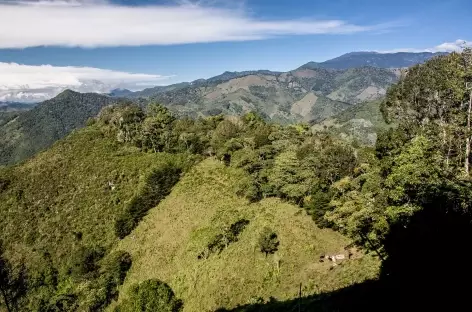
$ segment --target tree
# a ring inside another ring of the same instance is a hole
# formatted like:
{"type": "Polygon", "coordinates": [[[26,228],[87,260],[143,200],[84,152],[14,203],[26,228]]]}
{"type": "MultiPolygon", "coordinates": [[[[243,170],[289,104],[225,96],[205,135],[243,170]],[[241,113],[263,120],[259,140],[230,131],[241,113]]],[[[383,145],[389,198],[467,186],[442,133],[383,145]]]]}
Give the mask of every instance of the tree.
{"type": "Polygon", "coordinates": [[[299,203],[309,190],[309,185],[301,174],[301,165],[295,151],[287,151],[278,155],[275,159],[274,165],[268,177],[269,183],[275,191],[275,194],[280,197],[295,201],[295,202],[299,203]]]}
{"type": "Polygon", "coordinates": [[[258,245],[261,252],[265,253],[265,255],[272,254],[276,252],[280,243],[277,235],[274,231],[267,227],[265,227],[261,233],[259,238],[258,245]]]}
{"type": "Polygon", "coordinates": [[[142,122],[145,116],[143,110],[138,105],[131,103],[126,103],[115,107],[107,108],[102,115],[105,124],[110,124],[118,131],[117,136],[118,141],[123,142],[136,142],[137,139],[140,133],[141,122],[142,122]]]}
{"type": "Polygon", "coordinates": [[[175,120],[175,118],[167,108],[158,104],[152,103],[147,106],[147,117],[144,119],[142,127],[142,142],[143,147],[152,149],[155,152],[160,152],[164,150],[169,151],[171,148],[172,138],[172,124],[175,120]]]}
{"type": "Polygon", "coordinates": [[[16,273],[12,265],[4,255],[3,243],[4,242],[0,241],[0,295],[5,305],[8,312],[20,311],[17,304],[19,300],[26,292],[27,288],[26,273],[26,269],[22,264],[18,269],[16,273]]]}
{"type": "Polygon", "coordinates": [[[178,312],[182,310],[183,304],[181,300],[177,299],[171,288],[165,283],[156,279],[151,279],[132,286],[127,299],[125,299],[121,305],[117,307],[116,312],[178,312]]]}
{"type": "Polygon", "coordinates": [[[424,64],[415,66],[408,70],[408,74],[395,85],[388,90],[386,99],[382,104],[382,113],[387,121],[398,123],[401,128],[406,129],[410,134],[410,138],[416,135],[421,135],[433,138],[437,141],[438,149],[444,155],[443,166],[446,170],[450,168],[459,171],[468,171],[470,152],[470,124],[472,105],[468,105],[469,95],[466,89],[466,83],[472,70],[468,58],[469,53],[466,49],[463,54],[455,53],[432,59],[424,64]]]}

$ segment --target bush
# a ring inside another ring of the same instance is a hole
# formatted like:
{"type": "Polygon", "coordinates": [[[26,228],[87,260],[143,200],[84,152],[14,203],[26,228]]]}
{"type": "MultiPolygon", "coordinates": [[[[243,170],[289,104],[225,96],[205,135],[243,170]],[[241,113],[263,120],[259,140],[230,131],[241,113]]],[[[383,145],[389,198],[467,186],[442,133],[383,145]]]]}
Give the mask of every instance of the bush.
{"type": "Polygon", "coordinates": [[[264,228],[260,235],[258,244],[261,252],[265,253],[266,255],[275,253],[278,249],[278,247],[280,243],[278,239],[277,234],[271,230],[272,229],[265,227],[267,228],[264,228]]]}
{"type": "Polygon", "coordinates": [[[126,252],[122,251],[118,251],[113,253],[112,253],[106,258],[102,264],[100,271],[102,275],[107,275],[113,280],[116,285],[122,285],[128,271],[131,267],[132,263],[132,259],[130,254],[126,252]]]}
{"type": "Polygon", "coordinates": [[[88,293],[90,297],[88,301],[90,304],[90,309],[93,311],[101,311],[114,300],[118,298],[118,286],[122,285],[127,273],[130,268],[132,263],[130,254],[122,251],[112,253],[105,258],[100,268],[100,275],[98,279],[94,280],[92,284],[93,286],[88,293]]]}
{"type": "Polygon", "coordinates": [[[70,270],[73,275],[77,277],[81,277],[90,273],[97,272],[99,267],[98,262],[102,259],[105,254],[105,250],[100,247],[80,247],[72,256],[70,270]]]}
{"type": "Polygon", "coordinates": [[[181,300],[177,299],[172,289],[165,283],[156,279],[152,279],[132,286],[129,295],[128,299],[125,299],[122,304],[115,309],[115,312],[177,312],[182,310],[183,305],[181,300]]]}
{"type": "Polygon", "coordinates": [[[6,190],[10,183],[10,181],[9,180],[4,178],[0,178],[0,193],[6,190]]]}
{"type": "Polygon", "coordinates": [[[220,234],[216,235],[212,241],[208,244],[206,250],[199,254],[198,259],[202,259],[207,258],[210,254],[215,253],[220,253],[230,244],[238,241],[238,238],[241,233],[249,223],[249,221],[245,219],[241,219],[234,223],[228,228],[227,228],[220,234]]]}
{"type": "Polygon", "coordinates": [[[123,213],[117,218],[115,225],[115,234],[121,239],[129,235],[132,231],[144,217],[150,209],[158,205],[171,191],[173,186],[179,181],[182,169],[173,164],[169,163],[156,169],[147,177],[145,185],[140,194],[134,198],[132,200],[123,213]]]}
{"type": "Polygon", "coordinates": [[[331,227],[332,223],[326,220],[324,217],[327,212],[332,210],[330,203],[333,195],[331,190],[318,190],[314,192],[309,201],[305,203],[304,207],[311,216],[316,223],[318,227],[323,228],[331,227]]]}

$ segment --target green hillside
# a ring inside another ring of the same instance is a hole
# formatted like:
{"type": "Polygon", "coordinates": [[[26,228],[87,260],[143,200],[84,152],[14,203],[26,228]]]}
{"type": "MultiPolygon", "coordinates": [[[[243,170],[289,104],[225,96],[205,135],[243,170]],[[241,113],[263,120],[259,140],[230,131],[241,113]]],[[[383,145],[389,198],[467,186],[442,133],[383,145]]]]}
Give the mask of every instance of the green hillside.
{"type": "Polygon", "coordinates": [[[28,254],[33,247],[37,250],[48,250],[56,261],[61,261],[71,253],[79,245],[97,244],[109,248],[116,240],[112,223],[124,208],[125,203],[135,195],[145,175],[161,164],[170,161],[185,160],[185,156],[160,154],[148,154],[120,145],[109,138],[104,138],[98,127],[89,127],[76,133],[54,145],[50,150],[40,154],[22,165],[4,169],[2,173],[2,179],[8,182],[8,186],[0,194],[0,208],[3,217],[0,221],[2,239],[20,243],[28,254]],[[74,233],[82,233],[79,242],[74,233]]]}
{"type": "Polygon", "coordinates": [[[0,173],[0,225],[2,229],[0,236],[8,250],[7,254],[14,263],[24,263],[28,272],[34,272],[27,282],[33,285],[24,308],[33,311],[41,311],[40,306],[58,305],[65,295],[80,297],[69,307],[60,308],[71,311],[88,309],[95,304],[87,301],[86,296],[95,296],[92,281],[97,284],[97,276],[89,276],[88,280],[81,277],[85,272],[75,273],[78,259],[94,252],[102,258],[118,241],[115,231],[115,224],[134,197],[139,196],[148,175],[154,171],[169,163],[183,168],[194,162],[187,156],[174,154],[170,155],[164,153],[154,154],[143,153],[135,148],[123,145],[103,133],[103,129],[96,125],[78,131],[57,143],[49,150],[20,165],[3,169],[0,173]],[[48,282],[52,277],[55,282],[48,282]]]}
{"type": "Polygon", "coordinates": [[[133,258],[133,267],[129,272],[123,288],[124,294],[133,283],[155,278],[167,282],[184,302],[184,311],[212,311],[218,308],[231,308],[241,304],[255,303],[259,297],[266,302],[271,297],[281,300],[296,298],[298,285],[302,284],[304,296],[331,291],[375,277],[378,269],[378,260],[360,253],[356,257],[332,269],[332,263],[318,261],[321,254],[342,254],[351,241],[331,230],[317,228],[306,212],[297,207],[274,198],[251,204],[246,200],[235,195],[234,188],[240,175],[235,169],[225,167],[221,162],[209,159],[198,165],[178,183],[169,196],[157,207],[151,210],[149,214],[132,234],[118,244],[117,249],[129,252],[133,258]],[[219,254],[210,255],[207,259],[198,259],[199,254],[205,249],[206,244],[227,227],[241,219],[250,221],[236,242],[231,244],[219,254]],[[267,257],[257,249],[258,236],[265,227],[269,227],[278,235],[280,245],[276,253],[267,257]]]}
{"type": "MultiPolygon", "coordinates": [[[[11,265],[11,283],[26,283],[26,293],[12,291],[11,301],[26,311],[100,311],[109,306],[110,311],[128,299],[131,289],[139,282],[156,278],[170,285],[178,298],[183,299],[185,311],[213,310],[268,300],[272,297],[283,300],[297,297],[297,285],[302,282],[304,294],[309,295],[335,290],[377,276],[379,260],[356,249],[354,257],[335,267],[329,262],[319,263],[320,254],[347,254],[345,249],[352,241],[329,229],[319,229],[304,209],[274,197],[253,202],[263,190],[246,193],[252,179],[240,165],[242,152],[229,167],[223,163],[229,142],[247,142],[255,150],[273,141],[286,145],[288,137],[297,146],[297,138],[309,137],[295,129],[266,124],[254,114],[241,119],[211,118],[197,121],[172,119],[164,108],[156,106],[144,121],[138,106],[123,106],[104,110],[100,118],[85,128],[74,132],[48,150],[19,165],[0,170],[0,248],[0,260],[4,256],[11,265]],[[267,228],[276,234],[277,247],[266,255],[259,249],[260,236],[267,228]],[[151,121],[171,137],[162,133],[157,137],[143,137],[134,130],[151,125],[151,121]],[[222,240],[235,226],[240,230],[222,246],[222,240]],[[271,133],[283,135],[278,139],[269,139],[271,133]],[[208,247],[215,240],[218,247],[208,247]],[[167,138],[175,141],[166,146],[167,138]],[[208,158],[195,166],[202,157],[208,158]]],[[[274,166],[274,179],[270,187],[279,188],[278,174],[274,166]]],[[[304,196],[297,191],[289,196],[304,196]]]]}
{"type": "Polygon", "coordinates": [[[380,108],[382,101],[378,100],[379,101],[371,101],[352,106],[336,115],[326,119],[312,127],[314,131],[323,131],[327,130],[336,135],[351,141],[356,141],[369,146],[374,146],[377,139],[377,134],[387,129],[392,126],[387,124],[382,115],[380,108]]]}
{"type": "Polygon", "coordinates": [[[7,120],[0,113],[0,165],[13,164],[28,158],[40,151],[50,147],[53,143],[67,135],[73,130],[84,126],[88,118],[96,116],[103,107],[117,101],[108,97],[96,94],[83,94],[67,90],[52,99],[44,102],[27,111],[16,114],[14,119],[11,115],[7,120]]]}

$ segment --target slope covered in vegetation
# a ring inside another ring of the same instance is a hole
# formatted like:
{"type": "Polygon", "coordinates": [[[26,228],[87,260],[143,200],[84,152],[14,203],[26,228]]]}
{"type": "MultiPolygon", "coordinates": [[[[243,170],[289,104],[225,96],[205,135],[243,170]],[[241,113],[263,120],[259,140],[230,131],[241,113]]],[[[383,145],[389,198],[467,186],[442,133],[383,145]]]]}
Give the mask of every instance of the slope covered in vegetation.
{"type": "Polygon", "coordinates": [[[251,203],[235,194],[234,188],[242,174],[239,169],[229,168],[214,160],[206,160],[191,171],[176,186],[171,194],[159,206],[152,210],[135,231],[118,245],[117,249],[129,252],[133,258],[133,264],[123,287],[123,294],[132,284],[154,278],[167,282],[184,303],[184,311],[211,311],[220,308],[231,308],[241,304],[269,301],[270,296],[280,300],[296,298],[298,285],[302,284],[303,294],[308,295],[334,290],[375,277],[378,269],[378,260],[359,252],[356,256],[333,268],[330,262],[318,262],[321,254],[345,254],[350,241],[332,230],[317,228],[304,210],[274,198],[268,198],[256,203],[251,203]],[[221,252],[209,253],[203,257],[199,257],[210,242],[232,225],[242,220],[249,221],[236,241],[228,244],[221,252]],[[258,240],[265,227],[275,232],[280,243],[276,252],[267,256],[259,249],[258,240]]]}
{"type": "Polygon", "coordinates": [[[290,146],[296,147],[312,136],[303,128],[286,128],[268,124],[254,114],[249,114],[242,119],[218,117],[198,120],[176,119],[162,106],[151,104],[146,112],[134,104],[105,108],[96,120],[25,163],[1,169],[0,200],[2,255],[8,264],[7,302],[20,310],[43,311],[57,310],[66,311],[100,311],[116,299],[121,288],[123,301],[113,307],[126,312],[126,300],[135,300],[129,295],[135,288],[137,297],[141,292],[136,286],[138,282],[148,283],[146,287],[168,287],[146,281],[153,276],[171,285],[178,297],[184,300],[184,309],[191,311],[224,307],[229,308],[256,300],[267,300],[272,296],[282,299],[293,298],[296,294],[293,283],[303,283],[307,294],[339,288],[375,276],[377,261],[370,257],[359,257],[332,271],[328,263],[317,263],[321,253],[342,253],[350,241],[331,230],[320,230],[300,207],[274,199],[266,199],[258,203],[250,203],[270,194],[284,196],[295,203],[308,193],[308,188],[291,186],[291,192],[285,193],[284,157],[274,162],[274,173],[269,176],[270,185],[259,189],[256,175],[251,176],[245,167],[258,158],[243,160],[247,152],[268,148],[268,164],[259,164],[271,170],[274,158],[290,146]],[[195,272],[201,269],[203,284],[195,285],[195,272]],[[211,157],[187,173],[200,158],[211,157]],[[267,243],[260,243],[262,232],[267,236],[267,243]],[[239,277],[234,275],[234,271],[246,272],[239,277]],[[132,272],[121,286],[130,267],[132,272]]]}
{"type": "Polygon", "coordinates": [[[49,150],[38,155],[26,163],[1,170],[0,178],[0,225],[2,229],[0,237],[8,251],[7,255],[16,264],[25,263],[29,276],[30,295],[22,309],[42,312],[41,307],[57,306],[63,295],[81,297],[68,308],[72,311],[94,305],[93,300],[83,298],[92,295],[90,282],[96,279],[91,277],[89,282],[84,278],[97,260],[103,258],[118,239],[115,228],[117,220],[126,212],[132,200],[140,197],[149,175],[163,167],[171,164],[185,171],[192,161],[188,156],[175,154],[145,154],[135,148],[119,144],[115,138],[107,136],[99,126],[95,125],[79,131],[60,141],[49,150]],[[81,267],[90,265],[89,269],[81,267]]]}
{"type": "Polygon", "coordinates": [[[68,134],[75,129],[85,126],[86,120],[98,114],[103,107],[116,101],[108,97],[95,94],[82,94],[67,90],[52,99],[44,102],[36,106],[32,109],[28,111],[22,112],[8,118],[3,118],[0,114],[0,165],[12,164],[28,158],[40,151],[49,147],[55,142],[68,134]]]}
{"type": "Polygon", "coordinates": [[[392,126],[387,124],[384,119],[380,108],[382,101],[380,100],[374,101],[366,102],[353,106],[330,118],[328,118],[317,124],[316,124],[311,128],[315,131],[327,131],[348,140],[371,146],[375,145],[377,139],[377,135],[392,126]]]}

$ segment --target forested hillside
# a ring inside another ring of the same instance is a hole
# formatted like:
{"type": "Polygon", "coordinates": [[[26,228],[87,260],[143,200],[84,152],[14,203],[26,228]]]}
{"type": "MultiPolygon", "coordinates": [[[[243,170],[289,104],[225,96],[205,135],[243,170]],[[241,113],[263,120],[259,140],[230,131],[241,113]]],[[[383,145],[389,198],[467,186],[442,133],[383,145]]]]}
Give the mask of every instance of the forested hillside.
{"type": "Polygon", "coordinates": [[[25,159],[44,149],[50,147],[53,143],[62,138],[74,130],[85,125],[87,119],[98,114],[101,108],[114,102],[111,98],[95,94],[83,94],[67,90],[50,100],[44,102],[30,110],[19,113],[12,113],[3,115],[0,111],[0,165],[12,164],[25,159]]]}
{"type": "MultiPolygon", "coordinates": [[[[351,240],[331,230],[321,230],[312,222],[310,210],[304,211],[297,207],[303,203],[303,197],[311,192],[307,182],[318,179],[327,182],[352,170],[356,163],[352,150],[341,142],[334,142],[321,150],[318,159],[329,158],[333,150],[347,151],[346,159],[314,175],[306,176],[300,186],[286,183],[294,173],[285,159],[296,156],[292,151],[331,140],[326,136],[314,137],[303,127],[284,127],[266,123],[254,113],[241,118],[176,119],[162,106],[150,105],[145,113],[139,106],[121,105],[104,109],[94,123],[54,145],[51,149],[18,166],[2,169],[1,176],[0,212],[2,219],[2,234],[7,283],[3,285],[7,294],[3,301],[18,310],[47,311],[99,311],[108,307],[120,311],[131,311],[134,300],[160,300],[139,296],[155,296],[147,290],[135,290],[142,283],[148,287],[172,287],[172,297],[183,299],[183,309],[187,311],[206,309],[231,308],[250,302],[263,302],[272,297],[282,300],[293,298],[299,283],[303,283],[306,294],[330,291],[375,277],[378,271],[378,260],[349,245],[351,240]],[[317,261],[322,254],[346,254],[348,249],[354,256],[335,268],[328,262],[317,261]],[[196,161],[210,158],[195,166],[196,161]],[[266,198],[278,196],[287,200],[266,198]]],[[[174,299],[172,304],[176,309],[180,301],[174,299]]],[[[306,166],[316,165],[306,158],[306,166]]]]}

